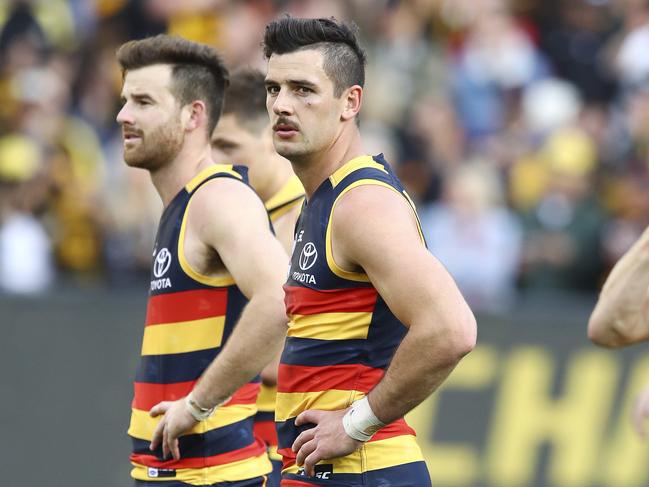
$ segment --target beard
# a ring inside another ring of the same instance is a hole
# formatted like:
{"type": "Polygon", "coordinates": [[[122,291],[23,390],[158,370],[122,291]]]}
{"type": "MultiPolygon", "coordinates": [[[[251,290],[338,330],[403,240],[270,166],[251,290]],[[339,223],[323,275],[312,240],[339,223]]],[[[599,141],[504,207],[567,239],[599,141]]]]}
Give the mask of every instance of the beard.
{"type": "Polygon", "coordinates": [[[179,117],[173,117],[165,124],[161,125],[155,129],[148,132],[140,132],[140,138],[135,144],[135,146],[130,148],[124,147],[124,159],[128,166],[154,171],[163,167],[177,156],[184,142],[184,134],[180,122],[179,117]]]}

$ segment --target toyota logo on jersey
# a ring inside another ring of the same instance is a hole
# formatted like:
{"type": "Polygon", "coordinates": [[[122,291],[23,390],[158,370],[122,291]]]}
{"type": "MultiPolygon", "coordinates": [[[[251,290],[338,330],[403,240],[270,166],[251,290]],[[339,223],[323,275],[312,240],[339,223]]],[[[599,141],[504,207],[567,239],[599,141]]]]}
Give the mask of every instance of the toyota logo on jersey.
{"type": "Polygon", "coordinates": [[[303,248],[300,255],[299,260],[299,266],[301,270],[305,271],[311,268],[315,263],[317,259],[317,250],[315,246],[312,242],[308,242],[303,248]]]}
{"type": "Polygon", "coordinates": [[[155,259],[153,266],[153,272],[155,277],[158,278],[162,277],[168,270],[171,264],[172,257],[170,253],[167,248],[163,248],[158,253],[155,259]]]}

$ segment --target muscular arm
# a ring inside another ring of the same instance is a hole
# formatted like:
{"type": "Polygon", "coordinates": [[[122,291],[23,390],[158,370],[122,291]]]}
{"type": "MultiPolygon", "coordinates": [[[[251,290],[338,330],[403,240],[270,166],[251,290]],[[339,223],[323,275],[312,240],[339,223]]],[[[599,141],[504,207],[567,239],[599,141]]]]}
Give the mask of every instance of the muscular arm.
{"type": "Polygon", "coordinates": [[[194,198],[191,210],[197,217],[189,222],[206,245],[215,249],[239,288],[249,300],[232,334],[220,354],[208,368],[194,389],[194,397],[200,405],[209,407],[221,402],[262,370],[278,352],[286,332],[286,320],[283,289],[288,259],[280,244],[270,231],[266,213],[262,204],[250,189],[235,181],[220,181],[218,191],[198,191],[194,198]],[[215,208],[226,208],[226,211],[214,211],[215,208]]]}
{"type": "Polygon", "coordinates": [[[410,329],[398,348],[383,379],[370,393],[368,399],[376,416],[385,423],[391,422],[405,414],[431,394],[443,381],[461,358],[473,348],[476,338],[476,325],[473,315],[450,276],[438,260],[429,253],[420,240],[413,212],[403,197],[386,188],[374,186],[364,186],[351,191],[341,199],[334,212],[333,235],[334,257],[345,268],[355,265],[365,270],[372,283],[396,317],[410,329]]]}
{"type": "Polygon", "coordinates": [[[588,324],[588,336],[596,344],[607,347],[621,347],[649,339],[649,229],[647,229],[627,253],[619,260],[606,280],[588,324]]]}
{"type": "MultiPolygon", "coordinates": [[[[461,358],[474,347],[476,339],[476,324],[473,315],[450,276],[443,267],[425,248],[420,239],[414,214],[404,198],[390,189],[374,186],[362,186],[352,190],[341,198],[333,213],[332,244],[334,259],[339,267],[351,271],[364,270],[379,293],[394,314],[408,329],[383,378],[369,394],[368,399],[373,412],[384,423],[389,423],[404,415],[437,389],[461,358]]],[[[314,465],[320,460],[344,456],[363,444],[351,438],[344,430],[342,422],[346,410],[336,411],[306,410],[297,417],[295,424],[314,423],[314,427],[304,431],[298,436],[292,446],[298,465],[303,465],[308,475],[314,475],[314,465]]]]}

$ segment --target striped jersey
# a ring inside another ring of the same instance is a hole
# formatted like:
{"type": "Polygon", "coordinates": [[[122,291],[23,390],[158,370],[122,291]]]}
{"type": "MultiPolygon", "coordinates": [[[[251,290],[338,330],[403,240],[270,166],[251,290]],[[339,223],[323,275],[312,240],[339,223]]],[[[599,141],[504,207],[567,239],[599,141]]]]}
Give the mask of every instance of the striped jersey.
{"type": "MultiPolygon", "coordinates": [[[[281,461],[281,457],[277,452],[277,437],[274,420],[275,403],[276,395],[276,387],[267,386],[262,384],[259,396],[257,402],[258,411],[255,417],[255,423],[254,428],[255,434],[265,442],[269,447],[269,457],[273,460],[281,461]]],[[[282,186],[279,191],[265,202],[265,206],[272,224],[279,219],[297,206],[302,204],[304,200],[304,189],[298,177],[294,175],[282,186]]]]}
{"type": "Polygon", "coordinates": [[[207,420],[197,424],[179,440],[181,459],[163,460],[161,447],[151,453],[149,446],[154,430],[161,417],[151,418],[148,411],[159,402],[176,400],[187,395],[227,341],[247,301],[230,275],[216,277],[205,276],[193,269],[185,258],[184,245],[188,211],[192,196],[203,184],[217,178],[231,178],[247,183],[247,168],[228,165],[213,165],[201,172],[178,193],[163,212],[159,225],[152,262],[151,281],[140,361],[136,374],[129,432],[134,449],[131,455],[132,475],[137,480],[172,480],[194,485],[212,484],[217,482],[241,480],[266,474],[271,469],[263,442],[253,435],[253,417],[256,412],[255,404],[259,390],[259,377],[243,386],[207,420]]]}
{"type": "MultiPolygon", "coordinates": [[[[283,457],[283,474],[294,474],[299,472],[291,446],[298,434],[314,425],[295,426],[295,416],[307,409],[334,410],[344,409],[365,395],[380,381],[407,329],[392,313],[364,273],[350,272],[338,267],[333,259],[331,241],[331,217],[337,202],[347,191],[362,185],[376,185],[388,188],[403,196],[415,210],[411,200],[385,160],[381,156],[359,156],[340,168],[321,184],[304,206],[296,227],[296,237],[285,292],[289,327],[279,368],[276,419],[280,453],[283,457]]],[[[424,461],[415,439],[415,433],[402,418],[378,431],[361,449],[345,457],[320,462],[333,474],[357,474],[362,477],[365,472],[424,461]]]]}

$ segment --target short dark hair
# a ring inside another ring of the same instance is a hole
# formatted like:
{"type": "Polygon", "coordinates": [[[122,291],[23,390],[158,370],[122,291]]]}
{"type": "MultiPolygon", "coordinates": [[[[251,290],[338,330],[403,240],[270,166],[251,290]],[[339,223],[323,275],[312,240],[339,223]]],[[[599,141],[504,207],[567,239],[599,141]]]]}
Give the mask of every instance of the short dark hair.
{"type": "Polygon", "coordinates": [[[223,107],[223,114],[232,114],[237,118],[238,122],[259,133],[262,127],[269,123],[269,119],[266,104],[265,76],[261,71],[252,69],[244,69],[234,72],[230,77],[230,83],[225,94],[225,99],[223,107]],[[263,120],[264,124],[258,123],[263,120]]]}
{"type": "Polygon", "coordinates": [[[320,49],[324,54],[323,68],[326,74],[334,82],[334,94],[337,98],[342,94],[343,90],[353,85],[363,86],[365,79],[365,68],[366,57],[364,51],[360,48],[357,38],[358,29],[355,23],[348,24],[338,21],[334,18],[294,18],[287,15],[272,22],[266,26],[263,44],[264,55],[268,59],[273,54],[284,54],[306,49],[320,49]]]}
{"type": "Polygon", "coordinates": [[[229,75],[226,67],[215,49],[207,45],[190,41],[180,37],[161,34],[156,36],[127,42],[120,46],[117,52],[117,58],[124,76],[128,70],[132,70],[156,64],[169,64],[172,68],[172,93],[183,106],[195,100],[200,100],[204,102],[207,109],[208,123],[208,138],[216,125],[220,116],[223,104],[224,92],[228,84],[229,75]]]}

